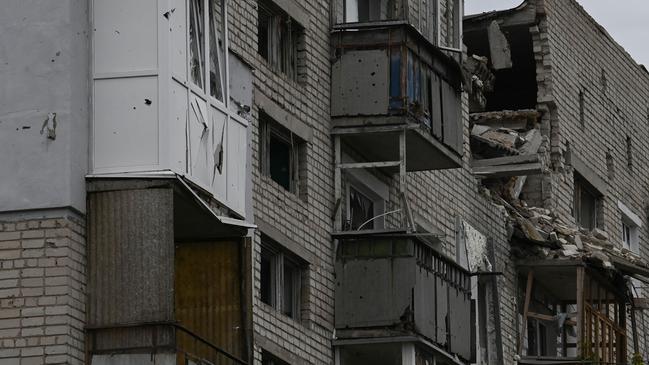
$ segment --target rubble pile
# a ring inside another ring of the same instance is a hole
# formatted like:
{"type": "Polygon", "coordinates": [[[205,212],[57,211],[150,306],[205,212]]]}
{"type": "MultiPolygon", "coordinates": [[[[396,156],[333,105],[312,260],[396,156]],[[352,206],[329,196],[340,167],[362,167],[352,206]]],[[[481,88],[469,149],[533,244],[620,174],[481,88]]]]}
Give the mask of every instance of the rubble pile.
{"type": "Polygon", "coordinates": [[[597,264],[607,269],[613,269],[616,264],[632,265],[643,268],[649,269],[649,264],[636,254],[613,243],[606,232],[596,228],[590,231],[567,222],[546,208],[530,207],[523,201],[517,201],[512,205],[500,196],[494,196],[500,205],[504,205],[509,214],[512,229],[511,233],[519,244],[512,246],[512,253],[519,258],[526,258],[580,260],[597,264]]]}

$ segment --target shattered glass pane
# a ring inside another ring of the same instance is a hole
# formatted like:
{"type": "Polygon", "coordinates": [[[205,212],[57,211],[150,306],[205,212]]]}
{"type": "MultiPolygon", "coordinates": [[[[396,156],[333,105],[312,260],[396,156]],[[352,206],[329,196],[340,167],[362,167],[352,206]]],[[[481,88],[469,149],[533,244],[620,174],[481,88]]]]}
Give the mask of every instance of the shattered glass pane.
{"type": "Polygon", "coordinates": [[[366,222],[374,217],[374,205],[373,201],[352,187],[350,187],[350,216],[352,229],[357,229],[362,227],[364,229],[374,229],[374,222],[372,221],[366,222]]]}
{"type": "Polygon", "coordinates": [[[224,33],[223,24],[223,7],[222,0],[210,0],[209,7],[209,46],[210,52],[209,63],[209,69],[210,95],[219,100],[223,101],[223,82],[224,78],[223,61],[225,59],[224,50],[224,41],[222,37],[224,33]]]}
{"type": "Polygon", "coordinates": [[[190,0],[190,23],[189,30],[190,52],[190,73],[192,82],[203,89],[204,71],[204,25],[203,16],[204,12],[202,0],[190,0]]]}

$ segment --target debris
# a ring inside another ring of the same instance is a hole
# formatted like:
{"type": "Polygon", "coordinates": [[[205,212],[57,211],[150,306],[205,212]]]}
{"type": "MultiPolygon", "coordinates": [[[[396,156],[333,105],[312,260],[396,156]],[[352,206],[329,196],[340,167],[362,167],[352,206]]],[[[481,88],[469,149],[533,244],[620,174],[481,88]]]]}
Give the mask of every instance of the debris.
{"type": "Polygon", "coordinates": [[[598,228],[594,228],[592,231],[593,236],[598,239],[603,240],[608,240],[609,237],[607,232],[604,231],[598,228]]]}
{"type": "Polygon", "coordinates": [[[513,65],[511,57],[511,51],[509,43],[507,39],[501,30],[498,21],[492,21],[487,30],[488,34],[490,54],[493,68],[499,70],[511,68],[513,65]]]}
{"type": "Polygon", "coordinates": [[[151,105],[152,103],[152,101],[150,99],[146,98],[145,99],[145,104],[147,105],[151,105]]]}

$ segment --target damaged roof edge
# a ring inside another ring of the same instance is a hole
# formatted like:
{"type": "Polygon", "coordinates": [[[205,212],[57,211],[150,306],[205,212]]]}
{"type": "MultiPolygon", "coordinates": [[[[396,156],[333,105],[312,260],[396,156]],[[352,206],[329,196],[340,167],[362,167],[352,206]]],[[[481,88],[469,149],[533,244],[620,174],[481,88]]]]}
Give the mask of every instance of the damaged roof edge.
{"type": "Polygon", "coordinates": [[[514,8],[504,10],[488,12],[472,15],[465,16],[463,19],[464,32],[469,32],[481,29],[486,29],[492,21],[497,19],[503,21],[498,24],[502,27],[506,27],[520,25],[531,25],[536,23],[536,17],[537,13],[536,2],[532,0],[526,0],[518,6],[514,8]]]}
{"type": "Polygon", "coordinates": [[[525,8],[528,4],[528,0],[523,0],[519,5],[512,8],[500,10],[496,10],[488,11],[480,13],[466,15],[462,18],[465,20],[472,20],[470,21],[478,20],[491,19],[502,16],[511,14],[521,10],[525,8]]]}

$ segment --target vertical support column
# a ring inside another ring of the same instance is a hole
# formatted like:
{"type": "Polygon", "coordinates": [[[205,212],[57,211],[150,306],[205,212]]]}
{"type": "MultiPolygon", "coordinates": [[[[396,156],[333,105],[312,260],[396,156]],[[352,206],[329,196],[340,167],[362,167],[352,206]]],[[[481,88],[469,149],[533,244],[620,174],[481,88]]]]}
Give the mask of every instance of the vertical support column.
{"type": "Polygon", "coordinates": [[[530,269],[527,276],[526,293],[524,305],[522,323],[522,327],[519,340],[518,353],[520,355],[522,355],[524,341],[527,329],[527,323],[529,307],[531,299],[533,283],[533,270],[530,269]]]}
{"type": "Polygon", "coordinates": [[[404,343],[402,346],[402,360],[401,365],[415,365],[416,361],[415,347],[414,344],[410,343],[404,343]]]}
{"type": "Polygon", "coordinates": [[[335,193],[334,222],[334,231],[338,231],[342,230],[342,216],[341,212],[342,196],[342,180],[340,164],[341,164],[341,138],[339,135],[335,135],[334,138],[334,186],[335,193]]]}
{"type": "Polygon", "coordinates": [[[584,268],[579,266],[576,270],[576,285],[577,325],[577,356],[584,356],[583,350],[584,334],[585,334],[584,329],[584,268]]]}
{"type": "Polygon", "coordinates": [[[399,170],[399,191],[402,204],[402,217],[403,227],[410,231],[414,231],[416,229],[408,201],[407,186],[406,156],[406,136],[407,130],[404,128],[399,135],[399,157],[400,161],[399,170]]]}

